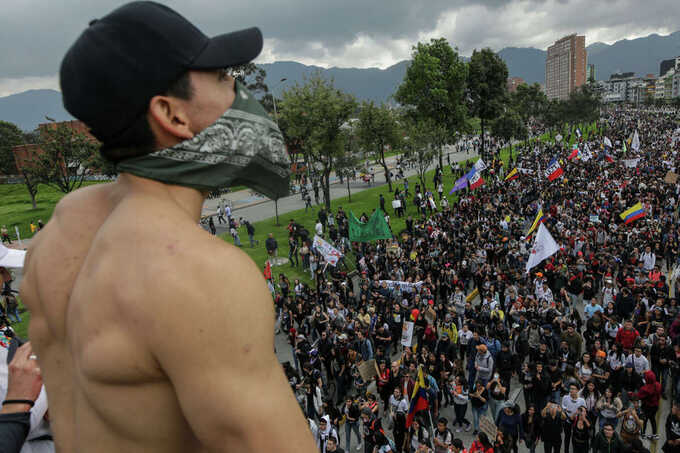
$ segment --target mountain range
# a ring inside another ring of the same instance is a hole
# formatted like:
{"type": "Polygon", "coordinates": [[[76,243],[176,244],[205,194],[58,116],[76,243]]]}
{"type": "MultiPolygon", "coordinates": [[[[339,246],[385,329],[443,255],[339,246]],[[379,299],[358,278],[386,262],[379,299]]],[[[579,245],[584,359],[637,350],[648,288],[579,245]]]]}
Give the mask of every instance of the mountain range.
{"type": "MultiPolygon", "coordinates": [[[[361,100],[387,101],[401,82],[409,64],[407,59],[385,69],[371,68],[325,68],[287,61],[259,65],[267,72],[266,83],[277,98],[289,85],[299,82],[318,71],[324,78],[333,79],[336,87],[352,94],[361,100]]],[[[680,55],[680,30],[666,36],[655,34],[631,40],[624,39],[611,44],[597,42],[587,46],[588,63],[595,65],[596,79],[605,80],[615,72],[634,72],[638,77],[651,73],[658,75],[660,61],[680,55]]],[[[58,121],[73,119],[62,107],[60,92],[52,90],[31,90],[0,98],[0,120],[13,122],[26,131],[32,130],[48,116],[58,121]]],[[[520,77],[528,83],[544,83],[546,51],[534,48],[505,47],[497,53],[506,62],[510,76],[520,77]]]]}

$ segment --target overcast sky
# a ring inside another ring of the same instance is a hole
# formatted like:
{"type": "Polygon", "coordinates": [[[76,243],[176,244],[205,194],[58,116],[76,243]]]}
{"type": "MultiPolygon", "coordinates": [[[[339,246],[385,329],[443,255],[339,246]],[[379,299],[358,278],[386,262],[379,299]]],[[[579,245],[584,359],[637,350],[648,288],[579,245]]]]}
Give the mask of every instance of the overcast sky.
{"type": "MultiPolygon", "coordinates": [[[[261,28],[265,37],[264,49],[257,62],[290,60],[327,67],[386,67],[409,57],[412,45],[417,42],[443,36],[464,55],[470,55],[474,48],[533,47],[543,49],[561,36],[575,32],[586,35],[586,45],[599,41],[610,43],[626,38],[630,39],[654,33],[665,35],[678,30],[677,19],[680,15],[680,0],[505,0],[251,0],[243,1],[221,0],[162,0],[194,23],[209,36],[255,25],[261,28]]],[[[33,88],[58,88],[57,70],[64,53],[91,19],[100,17],[126,2],[117,0],[2,0],[0,19],[0,97],[33,88]]]]}

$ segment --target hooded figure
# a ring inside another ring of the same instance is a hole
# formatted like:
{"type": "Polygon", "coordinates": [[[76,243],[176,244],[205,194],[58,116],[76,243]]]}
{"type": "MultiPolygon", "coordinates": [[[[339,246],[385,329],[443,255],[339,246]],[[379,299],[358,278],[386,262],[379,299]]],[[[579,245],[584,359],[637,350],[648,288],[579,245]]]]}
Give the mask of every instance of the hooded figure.
{"type": "Polygon", "coordinates": [[[336,431],[331,424],[329,415],[324,415],[321,419],[318,429],[316,439],[317,446],[321,453],[326,453],[326,446],[328,438],[331,437],[338,439],[338,435],[336,431]]]}
{"type": "Polygon", "coordinates": [[[477,371],[477,377],[485,383],[490,380],[493,372],[494,366],[494,361],[491,354],[485,344],[481,344],[477,346],[477,353],[475,359],[475,367],[477,371]]]}
{"type": "Polygon", "coordinates": [[[649,370],[644,373],[645,386],[644,384],[634,396],[640,399],[644,408],[658,408],[661,394],[661,384],[656,379],[655,372],[649,370]]]}

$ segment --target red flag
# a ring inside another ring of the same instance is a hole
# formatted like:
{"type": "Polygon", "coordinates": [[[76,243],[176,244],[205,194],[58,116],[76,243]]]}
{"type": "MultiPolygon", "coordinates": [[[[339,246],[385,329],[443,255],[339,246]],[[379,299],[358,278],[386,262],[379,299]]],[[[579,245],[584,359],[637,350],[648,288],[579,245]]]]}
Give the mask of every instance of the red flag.
{"type": "Polygon", "coordinates": [[[272,279],[271,264],[269,260],[266,263],[266,265],[264,271],[264,276],[266,280],[270,280],[272,279]]]}

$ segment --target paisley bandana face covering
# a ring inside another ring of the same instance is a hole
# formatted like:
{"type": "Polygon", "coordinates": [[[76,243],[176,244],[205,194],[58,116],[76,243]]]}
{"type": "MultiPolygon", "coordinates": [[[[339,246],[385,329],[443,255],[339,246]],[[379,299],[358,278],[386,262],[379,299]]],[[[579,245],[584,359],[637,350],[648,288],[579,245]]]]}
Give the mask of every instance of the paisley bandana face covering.
{"type": "Polygon", "coordinates": [[[289,190],[290,162],[280,130],[253,95],[240,82],[235,83],[235,99],[231,107],[214,123],[190,139],[168,148],[145,155],[120,161],[116,166],[118,171],[171,184],[195,188],[204,191],[210,191],[232,185],[245,185],[274,199],[287,195],[289,190]]]}

